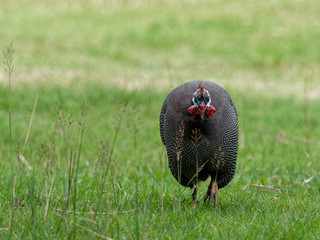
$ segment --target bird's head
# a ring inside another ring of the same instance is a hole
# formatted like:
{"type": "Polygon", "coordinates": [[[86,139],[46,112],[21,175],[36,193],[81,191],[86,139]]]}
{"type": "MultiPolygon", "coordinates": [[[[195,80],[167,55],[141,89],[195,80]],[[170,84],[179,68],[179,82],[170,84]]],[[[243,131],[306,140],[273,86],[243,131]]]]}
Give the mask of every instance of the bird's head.
{"type": "Polygon", "coordinates": [[[198,114],[199,114],[202,120],[203,119],[206,113],[209,119],[216,111],[216,110],[211,104],[211,97],[208,91],[205,89],[204,84],[201,84],[199,89],[197,89],[193,95],[192,100],[193,105],[188,108],[188,111],[194,119],[198,114]]]}

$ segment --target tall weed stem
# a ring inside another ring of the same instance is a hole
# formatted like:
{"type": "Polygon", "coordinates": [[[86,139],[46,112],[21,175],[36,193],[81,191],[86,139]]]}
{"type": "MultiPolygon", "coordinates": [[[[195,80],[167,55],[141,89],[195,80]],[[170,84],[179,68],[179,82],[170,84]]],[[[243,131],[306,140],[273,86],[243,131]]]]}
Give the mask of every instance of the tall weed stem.
{"type": "Polygon", "coordinates": [[[9,229],[11,229],[12,225],[13,218],[14,212],[14,198],[15,180],[13,167],[12,148],[12,119],[11,98],[11,86],[12,74],[14,70],[13,57],[14,50],[12,42],[3,50],[3,55],[4,61],[3,61],[5,68],[6,73],[7,71],[8,77],[8,81],[9,85],[8,92],[8,99],[9,107],[8,111],[9,115],[9,136],[10,154],[11,174],[11,195],[10,214],[9,225],[9,229]]]}

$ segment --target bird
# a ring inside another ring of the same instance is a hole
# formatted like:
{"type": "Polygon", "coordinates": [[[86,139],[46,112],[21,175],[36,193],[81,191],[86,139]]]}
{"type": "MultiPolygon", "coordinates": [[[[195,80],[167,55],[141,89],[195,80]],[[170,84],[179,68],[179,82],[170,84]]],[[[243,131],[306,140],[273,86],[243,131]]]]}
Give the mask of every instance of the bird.
{"type": "Polygon", "coordinates": [[[168,165],[173,176],[182,186],[191,188],[192,204],[193,208],[197,206],[196,202],[197,190],[200,182],[211,178],[206,194],[204,198],[204,202],[208,199],[209,205],[212,205],[212,200],[217,206],[218,196],[218,190],[224,187],[231,181],[235,174],[238,151],[238,139],[239,135],[237,110],[228,92],[215,83],[207,81],[191,81],[178,86],[169,93],[162,106],[159,119],[160,135],[168,156],[168,165]]]}

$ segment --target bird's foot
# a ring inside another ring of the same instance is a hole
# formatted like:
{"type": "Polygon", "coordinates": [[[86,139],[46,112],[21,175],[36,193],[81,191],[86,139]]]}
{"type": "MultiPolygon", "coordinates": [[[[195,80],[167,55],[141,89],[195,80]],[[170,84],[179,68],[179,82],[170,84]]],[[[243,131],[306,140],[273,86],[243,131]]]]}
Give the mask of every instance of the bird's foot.
{"type": "Polygon", "coordinates": [[[197,185],[195,184],[192,188],[191,190],[192,194],[192,208],[195,209],[197,208],[196,199],[197,189],[197,185]]]}
{"type": "Polygon", "coordinates": [[[197,205],[196,200],[192,199],[192,209],[195,210],[197,209],[197,205]]]}
{"type": "Polygon", "coordinates": [[[204,198],[204,203],[208,198],[209,200],[209,204],[211,207],[212,203],[212,197],[214,200],[216,206],[217,204],[217,199],[218,187],[216,182],[214,178],[212,181],[211,181],[206,194],[204,198]]]}

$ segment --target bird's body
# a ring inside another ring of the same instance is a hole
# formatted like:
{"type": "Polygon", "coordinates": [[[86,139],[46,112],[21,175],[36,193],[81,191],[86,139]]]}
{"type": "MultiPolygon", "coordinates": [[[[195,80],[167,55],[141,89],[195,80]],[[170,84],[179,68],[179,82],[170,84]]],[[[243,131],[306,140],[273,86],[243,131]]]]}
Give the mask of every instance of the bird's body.
{"type": "Polygon", "coordinates": [[[193,202],[195,205],[196,189],[199,181],[203,181],[211,176],[211,180],[205,200],[209,197],[210,204],[213,196],[217,203],[217,191],[228,184],[234,176],[235,172],[238,148],[238,125],[236,109],[228,93],[221,87],[214,83],[205,81],[192,81],[177,87],[168,95],[161,110],[160,119],[160,132],[161,138],[166,148],[169,162],[169,167],[176,180],[182,185],[192,188],[193,192],[193,202]]]}

